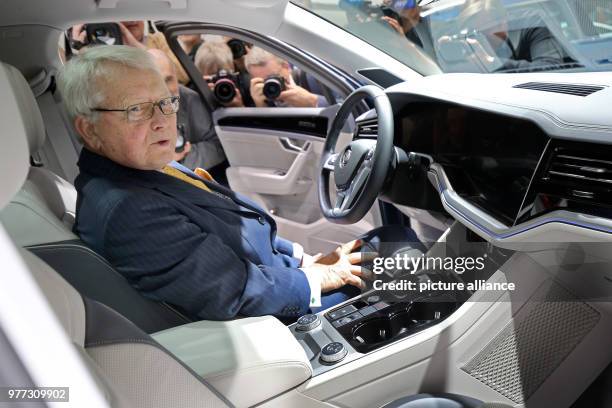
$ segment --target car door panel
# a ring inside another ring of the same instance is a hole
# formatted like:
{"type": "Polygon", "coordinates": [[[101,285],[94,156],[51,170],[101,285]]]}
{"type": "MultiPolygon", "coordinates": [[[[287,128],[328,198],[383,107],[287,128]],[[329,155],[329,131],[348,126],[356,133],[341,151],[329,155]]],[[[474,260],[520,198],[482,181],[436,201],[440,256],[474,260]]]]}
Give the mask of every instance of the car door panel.
{"type": "MultiPolygon", "coordinates": [[[[376,205],[361,222],[351,225],[340,225],[329,222],[322,215],[318,202],[317,180],[321,153],[323,149],[327,127],[339,106],[324,108],[232,108],[217,110],[214,114],[215,127],[230,166],[227,170],[228,183],[232,189],[248,196],[259,204],[275,218],[281,236],[302,244],[307,252],[313,253],[330,251],[338,245],[366,232],[380,224],[380,214],[376,205]],[[320,124],[325,123],[324,129],[320,124]]],[[[349,143],[353,134],[347,129],[341,136],[338,148],[349,143]]]]}

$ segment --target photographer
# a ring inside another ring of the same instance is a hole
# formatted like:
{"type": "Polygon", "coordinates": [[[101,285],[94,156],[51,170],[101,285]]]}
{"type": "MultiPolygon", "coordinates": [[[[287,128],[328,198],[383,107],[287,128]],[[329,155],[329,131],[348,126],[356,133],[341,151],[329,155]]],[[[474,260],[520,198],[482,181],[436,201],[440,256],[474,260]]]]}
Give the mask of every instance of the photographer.
{"type": "Polygon", "coordinates": [[[195,58],[195,64],[207,82],[209,87],[221,104],[227,107],[241,107],[245,106],[240,88],[240,81],[239,77],[235,72],[233,55],[231,50],[225,42],[219,41],[205,41],[199,48],[195,58]]]}
{"type": "Polygon", "coordinates": [[[382,7],[384,16],[381,18],[397,32],[416,45],[423,48],[423,40],[428,35],[425,28],[422,28],[421,8],[418,0],[390,0],[388,4],[382,7]]]}
{"type": "Polygon", "coordinates": [[[253,47],[246,55],[245,60],[246,68],[251,76],[250,87],[250,93],[257,107],[283,106],[294,107],[325,107],[330,105],[325,97],[310,92],[306,89],[296,84],[293,78],[291,65],[286,61],[258,47],[253,47]]]}
{"type": "Polygon", "coordinates": [[[173,64],[177,74],[178,81],[182,84],[188,84],[189,78],[179,62],[169,47],[163,34],[159,32],[148,32],[144,19],[137,21],[124,21],[117,23],[85,24],[79,24],[72,27],[68,33],[71,47],[74,51],[78,52],[84,47],[95,45],[127,45],[143,49],[158,49],[162,51],[169,57],[173,64]],[[88,29],[88,25],[91,28],[95,27],[95,30],[88,29]]]}

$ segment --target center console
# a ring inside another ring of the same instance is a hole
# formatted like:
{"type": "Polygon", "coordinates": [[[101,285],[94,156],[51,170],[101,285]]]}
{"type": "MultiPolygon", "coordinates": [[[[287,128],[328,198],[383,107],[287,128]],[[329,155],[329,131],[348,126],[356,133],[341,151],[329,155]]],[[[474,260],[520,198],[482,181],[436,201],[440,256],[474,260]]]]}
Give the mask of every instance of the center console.
{"type": "Polygon", "coordinates": [[[291,331],[304,349],[313,368],[313,374],[318,375],[336,366],[353,360],[365,354],[386,346],[441,322],[458,308],[464,299],[454,294],[440,294],[393,299],[381,292],[371,291],[338,307],[319,314],[310,314],[300,317],[297,322],[289,327],[291,331]]]}
{"type": "MultiPolygon", "coordinates": [[[[385,291],[373,289],[334,308],[315,314],[310,314],[300,317],[289,329],[304,349],[312,367],[314,376],[318,375],[418,333],[441,322],[455,312],[474,292],[469,290],[437,291],[417,291],[405,290],[385,291]]],[[[477,274],[445,272],[434,270],[421,270],[414,274],[402,275],[389,274],[387,282],[410,281],[417,285],[424,282],[460,282],[465,285],[488,279],[509,256],[507,252],[491,247],[487,254],[485,268],[477,274]]],[[[487,244],[479,243],[458,248],[455,254],[464,256],[477,251],[481,254],[487,244]]],[[[456,226],[455,230],[465,235],[465,228],[456,226]]],[[[442,251],[450,252],[449,246],[441,243],[442,251]]],[[[441,248],[435,246],[428,252],[429,256],[441,248]]]]}

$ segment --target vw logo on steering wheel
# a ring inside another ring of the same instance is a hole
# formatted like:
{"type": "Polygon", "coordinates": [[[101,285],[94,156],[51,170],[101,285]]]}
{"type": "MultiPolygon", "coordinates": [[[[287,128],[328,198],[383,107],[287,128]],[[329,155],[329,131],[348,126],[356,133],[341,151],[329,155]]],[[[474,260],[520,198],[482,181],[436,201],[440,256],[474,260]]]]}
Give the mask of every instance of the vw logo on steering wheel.
{"type": "Polygon", "coordinates": [[[350,148],[349,148],[345,150],[341,157],[340,162],[339,164],[340,168],[344,168],[348,163],[350,159],[352,152],[350,148]]]}

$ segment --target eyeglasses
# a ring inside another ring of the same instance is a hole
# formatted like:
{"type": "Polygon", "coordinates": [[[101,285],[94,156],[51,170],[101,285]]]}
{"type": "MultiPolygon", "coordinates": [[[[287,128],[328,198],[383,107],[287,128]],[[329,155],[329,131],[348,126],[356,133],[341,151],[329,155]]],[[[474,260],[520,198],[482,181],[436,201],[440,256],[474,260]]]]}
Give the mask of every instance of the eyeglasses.
{"type": "Polygon", "coordinates": [[[177,113],[179,109],[179,96],[170,96],[172,97],[163,98],[156,102],[147,102],[131,105],[124,109],[116,109],[92,108],[92,111],[101,112],[126,112],[127,120],[131,122],[145,121],[153,117],[155,107],[158,106],[163,115],[171,115],[177,113]]]}

